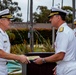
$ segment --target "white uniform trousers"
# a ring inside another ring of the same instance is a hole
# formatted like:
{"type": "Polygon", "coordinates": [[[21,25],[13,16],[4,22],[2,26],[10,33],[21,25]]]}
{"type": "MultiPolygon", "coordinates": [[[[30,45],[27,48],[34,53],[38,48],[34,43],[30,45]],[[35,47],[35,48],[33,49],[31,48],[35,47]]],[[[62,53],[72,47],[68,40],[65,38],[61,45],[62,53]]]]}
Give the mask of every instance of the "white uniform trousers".
{"type": "Polygon", "coordinates": [[[6,63],[4,63],[0,62],[0,75],[8,75],[8,73],[6,63]]]}
{"type": "Polygon", "coordinates": [[[76,62],[63,62],[59,64],[58,64],[56,68],[56,75],[76,75],[76,62]]]}

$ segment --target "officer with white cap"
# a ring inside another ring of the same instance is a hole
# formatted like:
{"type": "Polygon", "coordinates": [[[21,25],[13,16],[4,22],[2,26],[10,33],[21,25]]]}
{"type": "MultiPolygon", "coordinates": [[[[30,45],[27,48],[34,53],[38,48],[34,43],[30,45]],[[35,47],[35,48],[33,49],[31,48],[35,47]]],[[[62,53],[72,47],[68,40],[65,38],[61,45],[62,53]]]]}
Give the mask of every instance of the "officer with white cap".
{"type": "Polygon", "coordinates": [[[25,64],[29,63],[29,62],[26,56],[25,55],[21,55],[11,54],[10,51],[10,45],[9,38],[6,32],[6,29],[7,31],[10,27],[10,23],[11,23],[10,19],[14,18],[13,17],[10,13],[9,9],[4,9],[6,10],[0,11],[0,75],[8,75],[7,71],[6,62],[7,64],[7,59],[12,60],[17,60],[21,62],[22,63],[27,63],[25,64]]]}
{"type": "Polygon", "coordinates": [[[66,22],[65,23],[66,15],[69,14],[65,11],[61,9],[52,7],[51,12],[49,16],[49,21],[51,22],[52,26],[56,27],[58,29],[57,32],[55,43],[55,54],[51,56],[43,58],[39,58],[34,61],[36,64],[41,64],[47,62],[56,62],[57,64],[56,69],[55,67],[56,72],[55,70],[54,75],[56,74],[57,75],[76,75],[76,65],[75,54],[76,50],[75,52],[74,39],[75,39],[73,30],[69,27],[68,26],[66,22]]]}

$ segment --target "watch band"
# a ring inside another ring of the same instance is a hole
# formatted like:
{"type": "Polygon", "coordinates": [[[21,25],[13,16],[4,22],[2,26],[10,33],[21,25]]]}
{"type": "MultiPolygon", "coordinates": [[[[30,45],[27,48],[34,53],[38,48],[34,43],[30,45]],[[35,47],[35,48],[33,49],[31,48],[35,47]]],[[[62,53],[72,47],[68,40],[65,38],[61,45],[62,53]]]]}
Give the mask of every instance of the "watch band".
{"type": "Polygon", "coordinates": [[[46,63],[45,59],[43,58],[42,57],[42,62],[45,63],[46,63]]]}

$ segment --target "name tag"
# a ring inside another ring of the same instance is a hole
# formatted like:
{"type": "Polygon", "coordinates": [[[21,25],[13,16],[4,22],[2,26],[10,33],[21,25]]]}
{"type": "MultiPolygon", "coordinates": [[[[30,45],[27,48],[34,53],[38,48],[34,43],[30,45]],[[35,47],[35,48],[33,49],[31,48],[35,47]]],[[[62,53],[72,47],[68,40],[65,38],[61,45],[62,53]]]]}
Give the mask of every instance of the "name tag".
{"type": "Polygon", "coordinates": [[[4,41],[5,44],[7,41],[4,41]]]}

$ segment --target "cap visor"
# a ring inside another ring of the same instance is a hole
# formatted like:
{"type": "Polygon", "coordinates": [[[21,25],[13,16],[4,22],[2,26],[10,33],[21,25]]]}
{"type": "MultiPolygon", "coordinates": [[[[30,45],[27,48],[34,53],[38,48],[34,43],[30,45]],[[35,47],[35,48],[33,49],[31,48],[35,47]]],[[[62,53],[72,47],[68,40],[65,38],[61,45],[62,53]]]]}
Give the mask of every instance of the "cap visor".
{"type": "Polygon", "coordinates": [[[4,15],[6,16],[2,16],[2,18],[6,18],[13,19],[13,16],[11,15],[4,15]]]}
{"type": "Polygon", "coordinates": [[[51,17],[49,14],[48,18],[51,18],[53,16],[55,15],[51,15],[51,17]]]}

